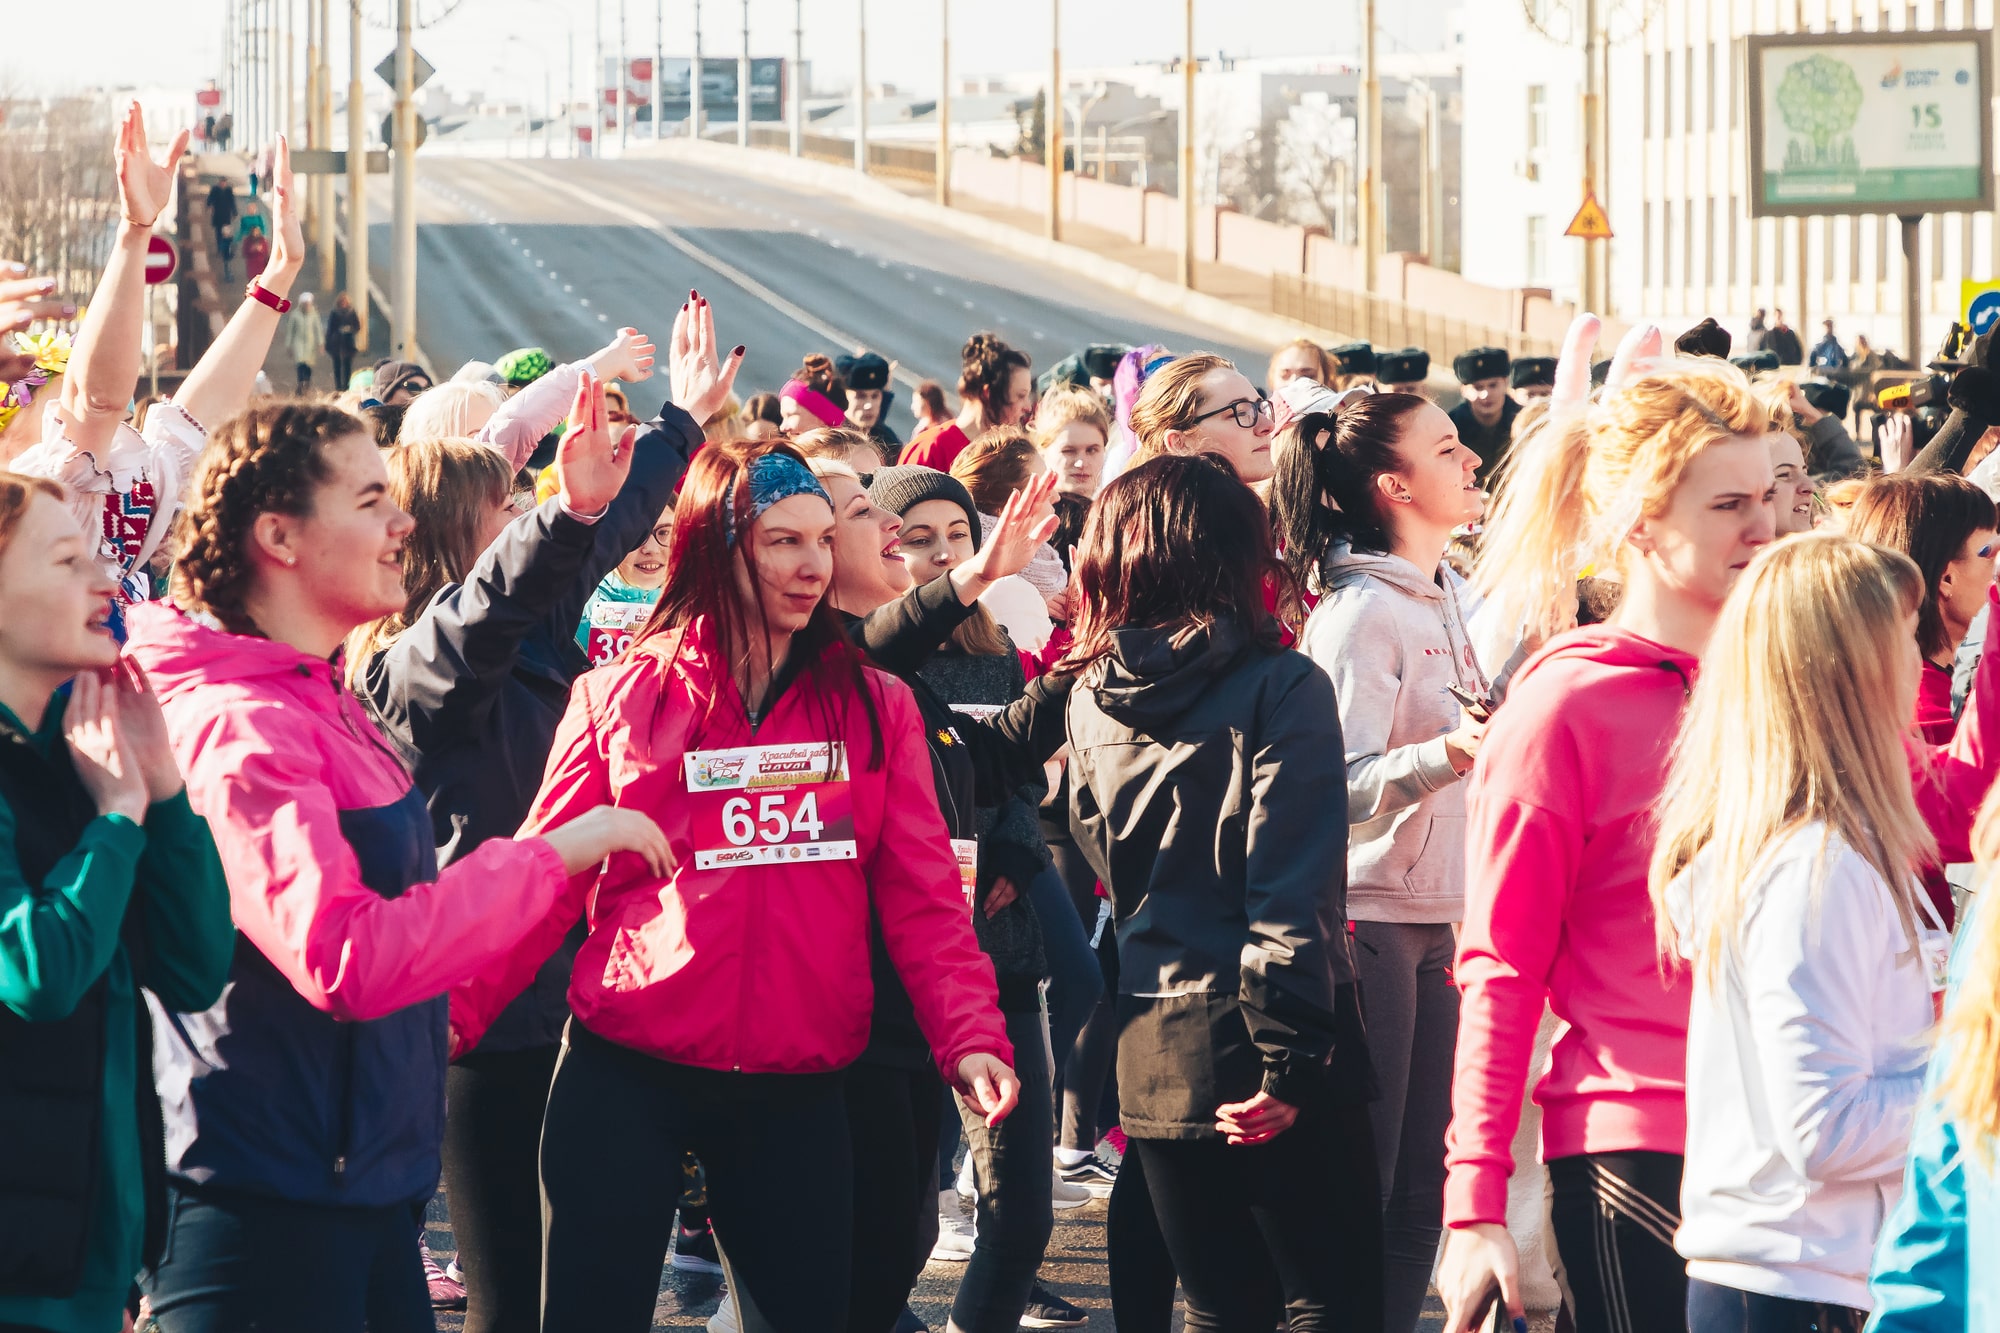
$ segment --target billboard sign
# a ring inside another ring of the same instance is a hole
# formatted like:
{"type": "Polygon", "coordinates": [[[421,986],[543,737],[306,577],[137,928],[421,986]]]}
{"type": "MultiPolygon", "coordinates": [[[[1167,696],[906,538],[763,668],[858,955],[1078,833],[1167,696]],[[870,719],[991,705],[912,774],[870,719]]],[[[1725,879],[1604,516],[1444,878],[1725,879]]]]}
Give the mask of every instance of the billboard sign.
{"type": "MultiPolygon", "coordinates": [[[[712,121],[735,122],[738,105],[738,60],[734,57],[703,57],[702,100],[706,117],[712,121]]],[[[754,58],[750,63],[751,120],[777,122],[784,120],[787,61],[782,58],[754,58]]],[[[683,121],[688,114],[691,59],[669,56],[660,63],[662,114],[667,121],[683,121]]]]}
{"type": "Polygon", "coordinates": [[[1990,31],[1936,31],[1768,34],[1748,38],[1749,167],[1752,215],[1913,214],[1988,210],[1993,204],[1989,50],[1990,31]]]}

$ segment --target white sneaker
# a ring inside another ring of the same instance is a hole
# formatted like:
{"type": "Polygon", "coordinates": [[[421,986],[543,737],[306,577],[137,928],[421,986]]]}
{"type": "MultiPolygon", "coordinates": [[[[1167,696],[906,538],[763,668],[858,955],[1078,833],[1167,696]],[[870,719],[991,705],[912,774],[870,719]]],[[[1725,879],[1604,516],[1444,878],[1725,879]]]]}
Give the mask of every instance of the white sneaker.
{"type": "Polygon", "coordinates": [[[962,1210],[954,1190],[946,1190],[939,1193],[939,1235],[930,1257],[932,1261],[959,1263],[968,1261],[973,1252],[976,1236],[976,1224],[962,1210]]]}
{"type": "Polygon", "coordinates": [[[725,1286],[721,1294],[721,1302],[716,1313],[708,1319],[706,1325],[707,1333],[740,1333],[741,1327],[732,1290],[725,1286]]]}
{"type": "Polygon", "coordinates": [[[1052,1177],[1052,1206],[1058,1210],[1066,1210],[1082,1206],[1096,1197],[1088,1188],[1064,1180],[1058,1170],[1052,1177]]]}
{"type": "Polygon", "coordinates": [[[956,1193],[962,1198],[969,1201],[976,1199],[977,1195],[976,1182],[972,1153],[968,1150],[955,1181],[956,1193]]]}

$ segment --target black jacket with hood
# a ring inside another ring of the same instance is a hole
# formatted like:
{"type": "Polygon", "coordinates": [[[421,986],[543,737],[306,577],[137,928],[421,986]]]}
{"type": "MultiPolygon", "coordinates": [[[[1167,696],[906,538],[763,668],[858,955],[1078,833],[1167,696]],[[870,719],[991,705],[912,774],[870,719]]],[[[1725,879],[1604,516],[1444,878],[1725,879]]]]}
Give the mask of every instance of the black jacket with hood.
{"type": "Polygon", "coordinates": [[[1120,960],[1118,1073],[1122,1125],[1135,1138],[1214,1139],[1215,1109],[1263,1091],[1294,1105],[1371,1100],[1375,1094],[1345,916],[1346,835],[1344,753],[1334,692],[1328,677],[1298,651],[1266,649],[1235,623],[1223,621],[1201,630],[1118,630],[1112,654],[1086,668],[1068,689],[1044,678],[995,722],[1001,732],[1039,755],[1070,745],[1070,817],[1077,843],[1111,894],[1120,960]]]}
{"type": "MultiPolygon", "coordinates": [[[[409,761],[431,816],[439,866],[449,865],[490,838],[514,836],[539,790],[554,735],[567,707],[571,686],[590,666],[574,635],[585,604],[603,577],[643,542],[672,497],[703,435],[690,416],[670,403],[638,435],[627,481],[594,525],[570,518],[553,499],[515,520],[477,560],[463,583],[446,585],[408,630],[357,670],[354,689],[409,761]]],[[[574,957],[585,933],[581,922],[524,991],[509,1004],[479,1043],[482,1053],[555,1047],[569,1016],[567,994],[574,957]]]]}

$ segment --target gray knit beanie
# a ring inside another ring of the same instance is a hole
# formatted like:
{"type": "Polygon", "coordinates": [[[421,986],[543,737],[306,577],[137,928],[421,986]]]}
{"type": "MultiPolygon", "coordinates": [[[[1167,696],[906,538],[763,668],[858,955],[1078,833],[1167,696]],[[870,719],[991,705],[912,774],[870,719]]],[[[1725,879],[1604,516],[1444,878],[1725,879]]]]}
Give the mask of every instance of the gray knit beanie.
{"type": "Polygon", "coordinates": [[[983,539],[981,519],[969,492],[961,482],[946,473],[925,466],[910,465],[886,467],[875,471],[867,489],[870,500],[876,505],[902,516],[917,504],[932,500],[948,500],[965,510],[974,550],[978,551],[983,539]]]}

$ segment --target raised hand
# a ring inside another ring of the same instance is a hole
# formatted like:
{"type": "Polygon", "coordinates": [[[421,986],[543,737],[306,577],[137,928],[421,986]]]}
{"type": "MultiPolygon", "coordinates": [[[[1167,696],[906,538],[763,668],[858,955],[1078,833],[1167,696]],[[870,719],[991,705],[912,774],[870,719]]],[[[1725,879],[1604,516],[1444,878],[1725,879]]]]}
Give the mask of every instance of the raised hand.
{"type": "Polygon", "coordinates": [[[134,100],[129,105],[117,133],[115,157],[123,219],[130,225],[150,230],[170,198],[178,164],[189,140],[189,133],[185,128],[177,134],[163,163],[151,159],[141,106],[134,100]]]}
{"type": "Polygon", "coordinates": [[[601,379],[629,383],[640,382],[651,377],[657,351],[649,337],[634,328],[621,328],[612,342],[589,358],[589,363],[601,379]]]}
{"type": "Polygon", "coordinates": [[[1593,314],[1584,311],[1574,318],[1567,332],[1559,358],[1550,401],[1550,411],[1557,412],[1578,408],[1586,405],[1591,387],[1591,360],[1601,328],[1601,321],[1593,314]]]}
{"type": "Polygon", "coordinates": [[[119,814],[142,824],[149,802],[148,784],[120,722],[119,697],[97,671],[86,671],[75,677],[64,720],[65,734],[75,772],[95,803],[100,815],[119,814]]]}
{"type": "Polygon", "coordinates": [[[1658,325],[1648,323],[1636,326],[1625,335],[1614,354],[1606,382],[1607,391],[1620,388],[1652,371],[1662,359],[1664,340],[1658,325]]]}
{"type": "Polygon", "coordinates": [[[1052,473],[1044,473],[1031,480],[1025,489],[1013,492],[1003,507],[995,527],[972,558],[950,572],[963,602],[969,604],[992,584],[1025,568],[1044,543],[1053,535],[1059,523],[1052,506],[1058,478],[1052,473]]]}
{"type": "Polygon", "coordinates": [[[603,381],[587,366],[579,379],[576,394],[568,416],[569,427],[559,443],[554,465],[563,502],[574,513],[592,515],[602,513],[616,496],[629,475],[637,426],[628,426],[614,437],[609,425],[603,381]]]}
{"type": "Polygon", "coordinates": [[[672,401],[691,415],[697,424],[705,424],[726,402],[747,349],[741,345],[736,346],[725,361],[718,353],[712,308],[695,290],[676,316],[670,348],[669,369],[672,401]]]}
{"type": "Polygon", "coordinates": [[[281,134],[275,143],[271,210],[272,214],[273,246],[264,274],[264,286],[280,296],[287,295],[290,280],[302,269],[307,256],[287,139],[281,134]],[[278,288],[273,284],[280,279],[286,283],[286,288],[278,288]]]}

